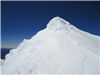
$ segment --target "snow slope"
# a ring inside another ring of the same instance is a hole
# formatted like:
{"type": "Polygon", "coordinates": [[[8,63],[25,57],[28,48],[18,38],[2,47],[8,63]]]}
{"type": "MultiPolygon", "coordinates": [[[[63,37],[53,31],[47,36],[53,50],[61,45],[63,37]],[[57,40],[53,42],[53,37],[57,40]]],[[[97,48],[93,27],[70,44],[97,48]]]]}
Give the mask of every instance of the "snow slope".
{"type": "Polygon", "coordinates": [[[100,43],[100,37],[91,34],[83,31],[77,28],[68,22],[63,19],[59,17],[55,17],[48,23],[46,28],[40,31],[34,36],[30,39],[29,40],[25,39],[21,44],[19,44],[18,48],[11,50],[9,54],[6,55],[6,60],[3,62],[2,69],[3,74],[99,74],[100,60],[99,62],[100,56],[99,54],[100,50],[100,46],[99,41],[100,43]]]}

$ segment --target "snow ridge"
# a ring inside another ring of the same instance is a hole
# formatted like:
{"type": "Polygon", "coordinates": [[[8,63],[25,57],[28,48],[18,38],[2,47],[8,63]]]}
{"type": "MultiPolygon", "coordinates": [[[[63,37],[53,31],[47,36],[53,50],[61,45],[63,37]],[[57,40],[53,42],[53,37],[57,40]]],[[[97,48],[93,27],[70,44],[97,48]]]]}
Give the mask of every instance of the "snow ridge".
{"type": "Polygon", "coordinates": [[[18,48],[11,50],[9,54],[6,55],[6,58],[2,65],[2,70],[3,74],[99,74],[99,68],[100,64],[98,60],[100,59],[99,50],[100,52],[100,46],[99,41],[100,43],[100,38],[99,36],[95,36],[86,32],[82,31],[63,19],[59,17],[55,17],[48,23],[46,28],[40,31],[34,36],[30,39],[29,40],[25,39],[18,47],[18,48]]]}

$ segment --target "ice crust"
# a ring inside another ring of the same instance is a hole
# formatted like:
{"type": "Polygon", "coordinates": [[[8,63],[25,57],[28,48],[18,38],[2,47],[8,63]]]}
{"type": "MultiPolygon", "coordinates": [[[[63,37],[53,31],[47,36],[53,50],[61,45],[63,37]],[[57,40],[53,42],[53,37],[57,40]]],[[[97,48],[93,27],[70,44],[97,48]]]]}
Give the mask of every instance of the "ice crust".
{"type": "Polygon", "coordinates": [[[99,68],[100,66],[100,60],[99,62],[100,56],[99,54],[100,50],[100,46],[99,41],[100,43],[100,37],[91,34],[83,31],[77,28],[68,22],[63,19],[59,17],[55,17],[48,23],[46,28],[40,31],[34,36],[30,39],[24,39],[22,43],[15,49],[11,50],[9,54],[6,55],[6,58],[2,65],[2,73],[5,74],[99,74],[100,70],[99,68]]]}

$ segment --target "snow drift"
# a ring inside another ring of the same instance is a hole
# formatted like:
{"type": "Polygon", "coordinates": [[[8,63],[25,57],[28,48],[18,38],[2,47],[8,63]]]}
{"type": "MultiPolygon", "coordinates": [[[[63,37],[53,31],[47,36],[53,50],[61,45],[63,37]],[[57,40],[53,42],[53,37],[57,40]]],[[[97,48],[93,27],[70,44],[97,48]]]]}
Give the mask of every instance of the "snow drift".
{"type": "Polygon", "coordinates": [[[5,74],[99,74],[100,60],[99,62],[100,57],[99,55],[100,47],[99,45],[100,37],[91,34],[83,31],[77,28],[68,22],[63,19],[59,17],[55,17],[48,23],[46,28],[40,31],[34,36],[30,39],[29,40],[25,39],[21,44],[19,44],[18,48],[11,50],[9,54],[6,55],[6,58],[2,65],[2,73],[5,74]]]}

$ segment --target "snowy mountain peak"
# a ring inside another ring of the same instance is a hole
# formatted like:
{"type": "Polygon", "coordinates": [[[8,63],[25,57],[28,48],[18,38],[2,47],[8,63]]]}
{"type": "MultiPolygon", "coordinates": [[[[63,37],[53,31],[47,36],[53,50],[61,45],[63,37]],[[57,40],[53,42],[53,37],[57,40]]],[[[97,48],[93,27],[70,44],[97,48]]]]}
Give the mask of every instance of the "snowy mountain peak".
{"type": "Polygon", "coordinates": [[[54,30],[57,29],[55,30],[61,29],[65,29],[69,27],[70,25],[70,23],[65,20],[64,19],[57,16],[58,17],[55,17],[49,21],[48,26],[47,24],[47,28],[49,28],[50,30],[54,30]]]}
{"type": "Polygon", "coordinates": [[[6,56],[6,58],[3,62],[1,66],[2,66],[2,71],[3,75],[10,74],[8,75],[15,74],[19,75],[23,74],[25,75],[44,74],[99,74],[99,67],[100,65],[98,59],[99,61],[100,55],[99,53],[100,49],[100,45],[99,43],[100,37],[98,37],[83,31],[70,24],[70,23],[59,17],[54,17],[48,24],[46,29],[40,31],[30,39],[26,40],[26,39],[21,43],[19,45],[16,49],[12,49],[6,56]],[[52,32],[53,30],[53,34],[52,32]]]}

